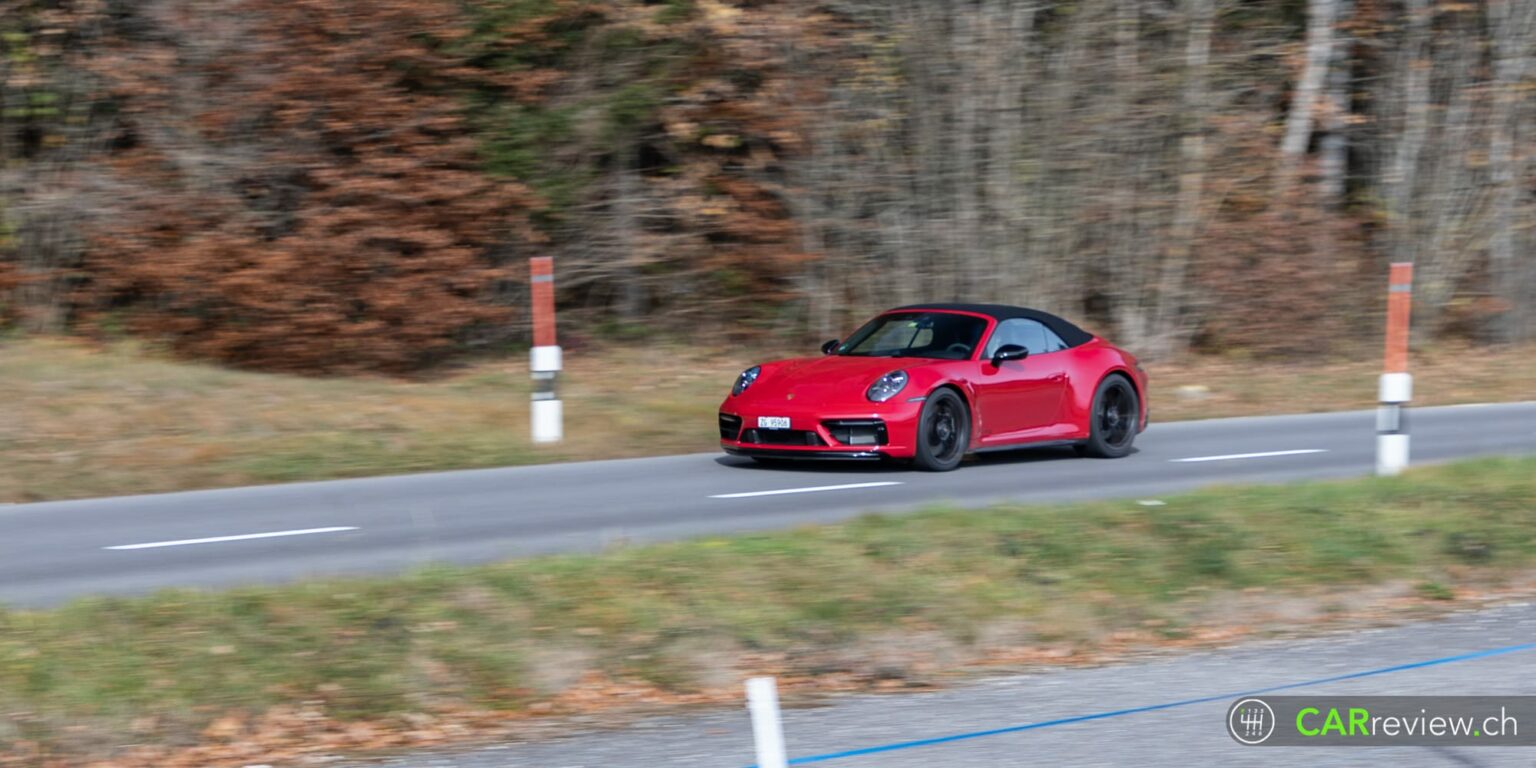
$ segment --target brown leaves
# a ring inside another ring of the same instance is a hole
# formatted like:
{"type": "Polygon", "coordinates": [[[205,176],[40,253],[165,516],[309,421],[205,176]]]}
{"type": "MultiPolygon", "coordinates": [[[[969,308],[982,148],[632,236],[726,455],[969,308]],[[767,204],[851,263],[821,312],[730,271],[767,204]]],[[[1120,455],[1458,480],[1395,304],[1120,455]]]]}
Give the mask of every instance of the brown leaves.
{"type": "Polygon", "coordinates": [[[1358,257],[1364,250],[1362,233],[1354,220],[1293,199],[1278,200],[1270,209],[1221,221],[1202,243],[1204,287],[1211,297],[1205,325],[1206,344],[1244,349],[1252,353],[1316,358],[1343,351],[1359,334],[1352,324],[1369,315],[1371,288],[1358,257]]]}
{"type": "MultiPolygon", "coordinates": [[[[534,10],[439,0],[238,0],[145,0],[110,18],[82,6],[70,28],[94,30],[89,45],[75,44],[72,65],[92,78],[96,102],[112,108],[111,142],[82,161],[98,194],[83,234],[88,251],[67,284],[65,315],[81,330],[127,331],[161,338],[183,354],[245,367],[304,372],[409,371],[428,366],[471,345],[516,336],[524,327],[516,300],[527,254],[553,254],[565,265],[564,300],[610,312],[621,301],[627,319],[663,312],[681,327],[749,294],[766,315],[771,300],[790,297],[806,247],[785,202],[783,164],[802,147],[803,95],[776,39],[803,26],[793,8],[709,3],[681,13],[641,2],[605,3],[556,0],[534,10]],[[542,229],[528,227],[528,214],[546,204],[516,180],[487,174],[486,143],[525,124],[479,125],[474,103],[515,104],[562,120],[522,146],[546,166],[530,179],[524,162],[510,171],[534,184],[552,179],[564,210],[541,217],[542,229]]],[[[0,259],[0,283],[16,283],[11,259],[0,259]]]]}
{"type": "Polygon", "coordinates": [[[508,303],[531,252],[556,254],[579,279],[565,284],[579,297],[636,295],[633,306],[694,317],[748,293],[758,299],[788,298],[805,249],[776,179],[787,154],[798,151],[801,113],[785,107],[795,91],[774,36],[793,30],[790,10],[706,4],[700,12],[663,18],[651,4],[555,2],[536,15],[485,16],[447,0],[244,1],[212,14],[197,0],[155,0],[112,30],[89,65],[112,95],[132,144],[110,153],[107,165],[123,195],[103,226],[96,226],[73,301],[82,328],[124,328],[167,340],[181,353],[245,367],[306,372],[409,371],[433,364],[473,343],[508,337],[521,329],[521,312],[508,303]],[[521,184],[483,172],[484,130],[465,121],[471,91],[500,101],[577,112],[573,136],[543,138],[530,150],[551,159],[551,177],[594,178],[561,227],[535,231],[526,215],[544,204],[521,184]],[[636,88],[645,93],[626,114],[630,133],[616,140],[600,122],[636,88]],[[596,65],[591,57],[604,49],[618,61],[596,65]],[[631,180],[612,170],[635,161],[631,180]],[[704,300],[677,303],[687,291],[704,300]]]}
{"type": "Polygon", "coordinates": [[[184,353],[242,366],[295,371],[408,371],[443,359],[476,334],[503,335],[511,309],[494,301],[499,286],[513,276],[502,244],[535,239],[522,218],[537,203],[520,185],[480,174],[457,92],[432,74],[454,63],[423,41],[423,35],[455,32],[459,17],[452,3],[412,0],[379,3],[248,0],[235,16],[245,35],[211,50],[198,27],[172,27],[164,49],[137,50],[139,60],[155,63],[124,83],[125,107],[140,135],[157,138],[132,154],[162,156],[176,169],[168,175],[130,164],[119,164],[124,183],[138,188],[122,216],[98,234],[86,266],[91,278],[79,295],[90,318],[121,316],[139,332],[167,338],[184,353]],[[198,110],[160,98],[189,82],[202,81],[198,110]],[[187,120],[207,132],[186,131],[187,120]]]}

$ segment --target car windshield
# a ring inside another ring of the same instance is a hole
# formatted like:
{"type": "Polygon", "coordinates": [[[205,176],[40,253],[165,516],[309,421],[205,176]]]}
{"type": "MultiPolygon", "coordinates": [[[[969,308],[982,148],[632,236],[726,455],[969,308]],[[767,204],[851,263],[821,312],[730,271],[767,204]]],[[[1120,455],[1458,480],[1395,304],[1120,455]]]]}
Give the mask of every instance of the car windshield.
{"type": "Polygon", "coordinates": [[[986,320],[975,316],[937,312],[901,312],[879,316],[861,328],[835,351],[837,355],[879,357],[916,357],[957,360],[969,359],[986,328],[986,320]]]}

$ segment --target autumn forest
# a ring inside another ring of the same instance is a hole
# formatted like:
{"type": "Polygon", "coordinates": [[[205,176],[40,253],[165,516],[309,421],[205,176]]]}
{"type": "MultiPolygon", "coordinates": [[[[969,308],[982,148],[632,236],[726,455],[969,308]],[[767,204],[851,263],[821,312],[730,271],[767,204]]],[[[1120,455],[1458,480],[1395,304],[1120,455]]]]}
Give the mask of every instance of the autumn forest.
{"type": "Polygon", "coordinates": [[[410,372],[527,343],[527,257],[554,255],[563,332],[574,343],[643,339],[662,334],[717,343],[830,339],[881,307],[928,299],[998,300],[1062,312],[1150,357],[1229,349],[1264,355],[1337,354],[1378,342],[1388,262],[1416,263],[1415,334],[1490,344],[1536,339],[1536,0],[666,0],[0,0],[0,326],[13,332],[149,338],[184,356],[247,368],[317,373],[410,372]]]}

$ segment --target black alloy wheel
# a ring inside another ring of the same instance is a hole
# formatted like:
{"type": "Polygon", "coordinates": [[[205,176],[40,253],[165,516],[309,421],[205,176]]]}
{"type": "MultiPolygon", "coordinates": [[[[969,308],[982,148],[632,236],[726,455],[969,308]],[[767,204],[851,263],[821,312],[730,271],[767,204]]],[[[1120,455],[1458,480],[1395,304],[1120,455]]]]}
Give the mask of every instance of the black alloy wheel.
{"type": "Polygon", "coordinates": [[[963,400],[952,390],[940,389],[929,395],[926,400],[920,416],[914,464],[919,468],[928,471],[947,471],[958,467],[970,443],[970,418],[969,411],[963,400]]]}
{"type": "Polygon", "coordinates": [[[1090,418],[1090,437],[1077,447],[1081,455],[1103,458],[1118,458],[1130,454],[1140,423],[1140,407],[1138,395],[1130,382],[1120,375],[1112,375],[1103,380],[1095,392],[1090,418]]]}

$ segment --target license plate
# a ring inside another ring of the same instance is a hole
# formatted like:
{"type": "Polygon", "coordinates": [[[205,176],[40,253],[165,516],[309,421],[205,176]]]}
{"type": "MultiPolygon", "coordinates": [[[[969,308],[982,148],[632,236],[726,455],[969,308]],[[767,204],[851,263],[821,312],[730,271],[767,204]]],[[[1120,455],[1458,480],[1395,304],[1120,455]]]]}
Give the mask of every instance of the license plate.
{"type": "Polygon", "coordinates": [[[779,417],[763,416],[758,418],[757,424],[759,429],[790,429],[790,417],[779,417]]]}

